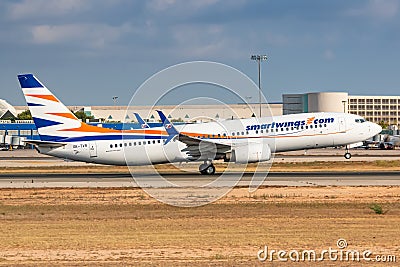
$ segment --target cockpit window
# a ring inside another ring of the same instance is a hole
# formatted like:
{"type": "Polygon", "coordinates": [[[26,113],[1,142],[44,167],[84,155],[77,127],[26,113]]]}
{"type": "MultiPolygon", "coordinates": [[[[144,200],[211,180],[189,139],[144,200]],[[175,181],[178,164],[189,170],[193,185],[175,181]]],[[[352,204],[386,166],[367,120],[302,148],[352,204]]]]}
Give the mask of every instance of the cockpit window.
{"type": "Polygon", "coordinates": [[[362,118],[360,119],[355,119],[355,122],[358,123],[362,123],[366,122],[366,120],[362,118]]]}

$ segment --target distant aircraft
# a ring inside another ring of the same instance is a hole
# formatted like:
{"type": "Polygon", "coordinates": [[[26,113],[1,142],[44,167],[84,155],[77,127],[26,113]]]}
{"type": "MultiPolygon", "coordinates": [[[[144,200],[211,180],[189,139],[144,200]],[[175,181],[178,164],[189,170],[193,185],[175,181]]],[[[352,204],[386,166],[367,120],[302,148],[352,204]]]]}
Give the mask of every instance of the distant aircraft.
{"type": "Polygon", "coordinates": [[[138,113],[134,113],[135,116],[138,122],[141,126],[142,129],[149,128],[151,127],[141,118],[141,117],[138,113]]]}
{"type": "MultiPolygon", "coordinates": [[[[204,161],[199,167],[200,174],[215,174],[215,168],[211,161],[221,159],[238,163],[245,163],[269,161],[272,153],[287,151],[347,145],[363,141],[381,132],[382,128],[378,125],[367,121],[360,116],[343,113],[308,113],[258,118],[241,119],[174,126],[160,110],[158,112],[164,127],[147,128],[146,123],[140,122],[144,128],[133,130],[118,130],[98,127],[89,125],[81,121],[46,88],[33,74],[20,74],[18,78],[28,106],[41,139],[25,141],[34,145],[40,153],[62,158],[66,158],[79,161],[113,165],[146,165],[173,162],[204,161]]],[[[345,158],[351,158],[350,154],[346,148],[345,158]]]]}

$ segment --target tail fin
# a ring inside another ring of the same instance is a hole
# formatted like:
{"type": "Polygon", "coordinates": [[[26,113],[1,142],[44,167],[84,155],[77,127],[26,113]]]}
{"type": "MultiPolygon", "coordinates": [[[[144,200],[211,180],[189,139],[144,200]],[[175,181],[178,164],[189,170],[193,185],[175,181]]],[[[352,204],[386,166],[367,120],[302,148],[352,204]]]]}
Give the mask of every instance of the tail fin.
{"type": "Polygon", "coordinates": [[[171,141],[174,137],[179,135],[179,132],[167,118],[161,110],[156,110],[158,113],[162,122],[164,127],[166,130],[168,134],[168,138],[166,140],[165,144],[166,144],[171,141]]]}
{"type": "Polygon", "coordinates": [[[32,74],[22,74],[17,76],[29,109],[39,134],[42,141],[60,141],[66,138],[82,136],[83,133],[93,132],[96,133],[111,130],[88,125],[83,123],[63,104],[32,74]]]}
{"type": "Polygon", "coordinates": [[[135,114],[137,121],[138,119],[138,123],[140,123],[142,129],[149,128],[151,127],[141,118],[141,117],[138,113],[134,113],[134,116],[135,114]]]}

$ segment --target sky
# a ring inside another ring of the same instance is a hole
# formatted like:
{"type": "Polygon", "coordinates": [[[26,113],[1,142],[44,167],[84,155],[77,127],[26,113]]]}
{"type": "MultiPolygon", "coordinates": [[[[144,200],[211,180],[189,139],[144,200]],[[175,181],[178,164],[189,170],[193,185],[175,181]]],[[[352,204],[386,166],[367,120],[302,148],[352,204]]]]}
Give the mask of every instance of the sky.
{"type": "MultiPolygon", "coordinates": [[[[400,95],[400,0],[338,0],[334,1],[314,0],[293,1],[289,0],[235,0],[231,1],[207,0],[154,0],[142,1],[120,0],[34,0],[1,0],[0,8],[0,97],[13,105],[24,105],[25,102],[15,75],[22,73],[34,73],[65,105],[113,105],[112,96],[118,96],[118,105],[127,105],[136,89],[150,77],[163,69],[180,63],[194,61],[210,61],[222,63],[237,69],[256,82],[258,78],[257,63],[249,59],[252,54],[267,54],[269,59],[261,64],[261,79],[263,92],[269,102],[282,102],[282,94],[324,91],[345,91],[352,95],[400,95]]],[[[190,97],[192,92],[201,90],[197,84],[195,90],[189,86],[180,96],[190,97]]],[[[174,97],[166,98],[164,104],[176,104],[181,101],[175,93],[174,97]]],[[[217,92],[227,102],[238,100],[217,92]]],[[[247,100],[255,101],[258,96],[250,92],[247,100]]],[[[143,97],[143,104],[149,104],[150,98],[143,97]]],[[[214,90],[204,90],[205,94],[212,94],[214,90]]]]}

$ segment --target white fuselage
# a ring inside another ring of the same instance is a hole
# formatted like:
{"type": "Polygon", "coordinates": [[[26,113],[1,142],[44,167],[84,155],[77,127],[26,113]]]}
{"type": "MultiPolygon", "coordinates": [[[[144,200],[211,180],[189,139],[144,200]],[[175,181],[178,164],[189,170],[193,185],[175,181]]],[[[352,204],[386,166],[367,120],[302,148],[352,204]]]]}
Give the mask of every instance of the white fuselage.
{"type": "MultiPolygon", "coordinates": [[[[364,120],[359,116],[341,113],[305,113],[272,117],[229,120],[197,124],[188,124],[176,127],[178,131],[196,138],[219,144],[233,145],[248,143],[266,142],[272,152],[278,152],[346,145],[366,140],[379,133],[381,129],[378,125],[364,120]]],[[[191,160],[186,153],[181,151],[188,145],[175,139],[164,145],[168,135],[163,127],[150,128],[161,133],[157,134],[142,134],[126,132],[119,134],[102,136],[101,132],[89,138],[82,137],[64,141],[67,145],[57,148],[41,147],[37,148],[42,153],[62,158],[66,158],[79,161],[113,165],[141,165],[158,164],[170,162],[185,162],[191,160]]]]}

